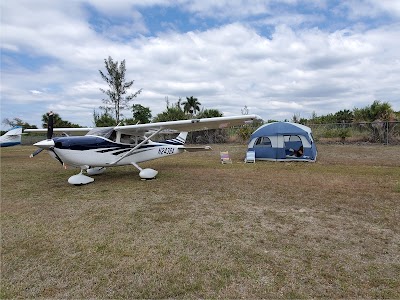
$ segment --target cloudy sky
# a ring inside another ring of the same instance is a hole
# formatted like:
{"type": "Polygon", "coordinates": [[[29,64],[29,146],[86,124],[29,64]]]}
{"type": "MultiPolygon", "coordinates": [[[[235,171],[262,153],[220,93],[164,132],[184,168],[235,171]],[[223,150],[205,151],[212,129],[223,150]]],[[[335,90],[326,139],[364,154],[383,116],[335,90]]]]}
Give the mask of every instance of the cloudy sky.
{"type": "Polygon", "coordinates": [[[166,96],[171,103],[188,96],[197,97],[204,108],[216,108],[227,116],[240,114],[246,104],[250,113],[258,114],[266,120],[271,119],[280,120],[291,119],[294,114],[307,118],[314,112],[318,115],[369,105],[376,99],[389,102],[395,110],[400,110],[400,1],[396,0],[181,0],[34,0],[0,1],[1,20],[1,119],[17,117],[28,123],[41,126],[41,115],[50,110],[57,112],[63,119],[85,126],[93,126],[93,110],[102,105],[104,83],[99,74],[99,70],[105,71],[103,60],[109,56],[118,61],[126,60],[127,80],[135,80],[132,93],[142,87],[143,91],[133,102],[150,108],[154,116],[166,109],[166,96]]]}

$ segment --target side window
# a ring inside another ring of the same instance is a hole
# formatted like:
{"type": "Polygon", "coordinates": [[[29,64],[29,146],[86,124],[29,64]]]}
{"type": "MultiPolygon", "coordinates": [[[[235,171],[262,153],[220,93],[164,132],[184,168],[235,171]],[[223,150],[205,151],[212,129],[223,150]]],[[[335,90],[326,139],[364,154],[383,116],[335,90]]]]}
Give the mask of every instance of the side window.
{"type": "Polygon", "coordinates": [[[112,141],[116,141],[116,131],[112,130],[112,132],[108,138],[108,139],[112,141]]]}
{"type": "Polygon", "coordinates": [[[255,146],[270,147],[272,147],[270,139],[267,137],[260,137],[256,140],[255,145],[255,146]]]}
{"type": "Polygon", "coordinates": [[[122,143],[126,143],[128,144],[132,143],[131,138],[129,135],[121,134],[120,142],[122,143]]]}
{"type": "Polygon", "coordinates": [[[136,136],[132,135],[121,134],[121,143],[132,144],[132,145],[136,145],[140,143],[145,140],[140,136],[136,136]]]}

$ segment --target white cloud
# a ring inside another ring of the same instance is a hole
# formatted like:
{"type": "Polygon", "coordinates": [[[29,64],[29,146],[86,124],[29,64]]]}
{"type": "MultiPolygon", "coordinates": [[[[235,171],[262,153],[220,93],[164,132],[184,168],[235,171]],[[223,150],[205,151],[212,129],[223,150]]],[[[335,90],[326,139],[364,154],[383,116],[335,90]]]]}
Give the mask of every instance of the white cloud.
{"type": "Polygon", "coordinates": [[[258,15],[263,14],[269,11],[269,1],[261,0],[253,0],[250,5],[247,1],[238,0],[240,1],[219,0],[221,1],[188,1],[186,7],[187,10],[193,13],[195,13],[201,16],[226,17],[236,17],[243,18],[247,16],[254,15],[258,15]]]}
{"type": "Polygon", "coordinates": [[[30,90],[29,92],[34,95],[39,95],[43,93],[43,92],[36,90],[30,90]]]}
{"type": "MultiPolygon", "coordinates": [[[[39,116],[51,108],[72,122],[90,126],[93,110],[102,104],[103,95],[98,88],[105,86],[97,70],[104,69],[104,58],[110,56],[119,61],[126,59],[127,80],[136,80],[132,92],[143,87],[143,92],[134,102],[150,107],[154,116],[165,109],[165,95],[174,103],[179,97],[196,96],[205,108],[218,108],[227,115],[239,114],[246,104],[252,113],[258,113],[266,119],[290,119],[294,112],[308,118],[313,111],[322,114],[369,104],[376,99],[391,102],[396,110],[400,110],[398,97],[400,90],[400,58],[398,54],[400,25],[396,23],[363,31],[354,27],[331,32],[317,28],[298,28],[297,25],[307,22],[301,14],[288,14],[269,22],[276,27],[269,37],[259,34],[260,24],[236,22],[202,31],[180,32],[169,31],[153,36],[138,36],[125,40],[119,37],[119,28],[124,36],[129,35],[129,26],[136,24],[146,31],[145,18],[129,2],[117,1],[110,15],[125,9],[137,21],[96,31],[89,24],[81,1],[69,5],[56,1],[19,1],[14,4],[4,1],[1,8],[6,10],[2,16],[2,49],[11,53],[26,54],[30,59],[41,58],[34,69],[10,55],[1,58],[10,68],[2,68],[2,111],[4,106],[12,106],[14,102],[31,107],[36,106],[38,113],[27,116],[26,121],[38,124],[40,120],[28,119],[39,116]]],[[[224,10],[215,2],[180,1],[184,8],[205,14],[207,9],[224,10]]],[[[255,14],[240,1],[232,3],[228,13],[232,15],[242,7],[248,15],[255,14]]],[[[109,2],[103,1],[89,2],[103,13],[108,12],[109,2]]],[[[373,6],[378,10],[389,9],[387,1],[380,6],[373,6]]],[[[161,5],[173,5],[165,0],[152,2],[161,5]]],[[[263,5],[266,11],[270,2],[260,2],[256,5],[263,5]]],[[[317,5],[325,7],[327,2],[321,1],[317,5]]],[[[288,1],[288,5],[295,5],[298,1],[288,1]]]]}
{"type": "Polygon", "coordinates": [[[340,4],[349,10],[349,14],[351,18],[368,17],[374,17],[387,14],[396,18],[400,17],[400,2],[395,0],[349,0],[340,4]]]}

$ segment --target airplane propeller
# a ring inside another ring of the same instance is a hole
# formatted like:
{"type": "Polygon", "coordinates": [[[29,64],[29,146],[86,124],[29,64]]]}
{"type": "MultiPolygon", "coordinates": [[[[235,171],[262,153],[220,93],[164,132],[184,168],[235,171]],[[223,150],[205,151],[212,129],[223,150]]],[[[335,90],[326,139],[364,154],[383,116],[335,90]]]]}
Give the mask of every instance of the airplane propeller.
{"type": "MultiPolygon", "coordinates": [[[[52,139],[53,133],[53,128],[54,122],[53,113],[54,112],[50,111],[48,119],[47,132],[47,140],[48,140],[52,139]]],[[[32,158],[44,150],[44,148],[39,148],[30,155],[30,158],[32,158]]]]}
{"type": "Polygon", "coordinates": [[[53,129],[54,121],[53,114],[52,110],[49,114],[48,120],[47,133],[47,139],[51,139],[53,135],[53,129]]]}
{"type": "Polygon", "coordinates": [[[31,154],[30,157],[31,158],[32,158],[44,150],[43,148],[40,148],[38,149],[31,154]]]}

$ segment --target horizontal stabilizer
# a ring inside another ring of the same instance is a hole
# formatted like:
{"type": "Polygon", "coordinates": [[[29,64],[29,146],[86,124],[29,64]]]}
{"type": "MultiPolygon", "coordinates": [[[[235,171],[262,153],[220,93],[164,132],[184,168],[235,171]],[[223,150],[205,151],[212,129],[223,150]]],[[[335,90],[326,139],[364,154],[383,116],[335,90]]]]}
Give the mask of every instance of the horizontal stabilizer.
{"type": "Polygon", "coordinates": [[[183,147],[181,148],[188,152],[193,152],[204,151],[208,151],[213,149],[209,146],[204,146],[202,147],[183,147]]]}

